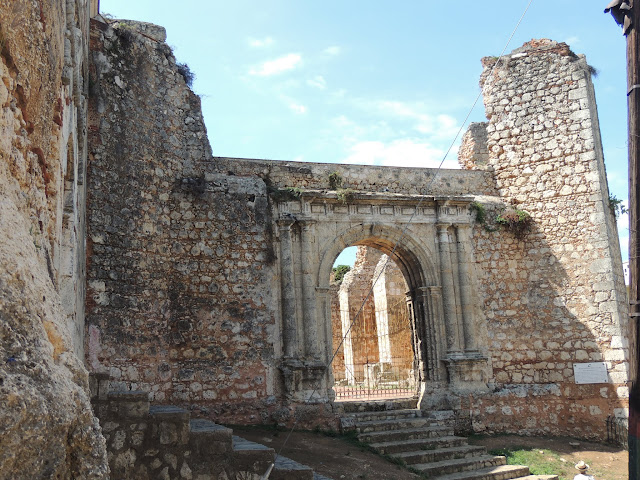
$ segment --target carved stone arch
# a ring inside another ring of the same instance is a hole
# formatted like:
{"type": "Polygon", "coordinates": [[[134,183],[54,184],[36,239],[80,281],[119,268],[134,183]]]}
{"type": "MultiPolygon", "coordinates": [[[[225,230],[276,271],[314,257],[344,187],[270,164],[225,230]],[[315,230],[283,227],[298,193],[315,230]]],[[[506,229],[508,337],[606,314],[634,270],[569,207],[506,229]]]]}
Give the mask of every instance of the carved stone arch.
{"type": "MultiPolygon", "coordinates": [[[[341,251],[350,246],[368,246],[373,247],[390,256],[401,270],[409,287],[407,294],[407,305],[410,317],[416,367],[420,384],[439,382],[446,377],[444,362],[445,340],[442,300],[439,274],[437,268],[436,254],[429,251],[428,247],[397,226],[379,223],[355,225],[346,229],[321,247],[317,284],[322,289],[328,288],[331,269],[335,260],[341,251]]],[[[320,320],[322,328],[330,330],[332,325],[330,315],[320,320]]]]}
{"type": "Polygon", "coordinates": [[[403,235],[403,231],[396,226],[377,223],[360,225],[346,229],[326,245],[320,253],[320,261],[317,273],[317,285],[322,288],[328,287],[331,269],[336,258],[345,248],[352,246],[370,246],[378,249],[384,253],[390,255],[400,268],[410,288],[440,284],[436,266],[431,259],[432,253],[408,234],[403,235]]]}

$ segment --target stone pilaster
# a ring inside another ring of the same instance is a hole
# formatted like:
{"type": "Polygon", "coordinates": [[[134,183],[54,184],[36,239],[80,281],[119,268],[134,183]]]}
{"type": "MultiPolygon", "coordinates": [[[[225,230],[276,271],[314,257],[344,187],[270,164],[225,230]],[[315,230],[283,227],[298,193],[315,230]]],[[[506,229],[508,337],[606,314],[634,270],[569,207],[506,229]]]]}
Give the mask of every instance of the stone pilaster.
{"type": "Polygon", "coordinates": [[[301,226],[302,278],[303,302],[303,324],[304,346],[305,358],[312,360],[319,360],[320,352],[318,342],[318,330],[316,310],[316,292],[313,274],[314,257],[313,252],[314,235],[312,231],[313,221],[302,221],[301,226]]]}
{"type": "Polygon", "coordinates": [[[278,221],[280,237],[281,269],[282,311],[282,319],[283,349],[285,357],[294,358],[298,356],[298,344],[296,323],[295,281],[293,264],[292,241],[292,235],[291,228],[294,222],[294,219],[284,218],[278,221]]]}
{"type": "Polygon", "coordinates": [[[471,229],[470,225],[458,225],[456,229],[457,231],[457,245],[458,269],[459,287],[462,317],[464,344],[465,352],[473,353],[477,353],[476,334],[476,322],[474,308],[474,298],[472,286],[472,277],[471,272],[472,258],[471,229]]]}
{"type": "Polygon", "coordinates": [[[448,355],[456,356],[462,353],[457,315],[456,314],[456,305],[454,279],[450,251],[450,243],[449,229],[450,225],[441,223],[437,225],[438,236],[437,236],[440,258],[440,274],[443,291],[444,314],[448,355]]]}

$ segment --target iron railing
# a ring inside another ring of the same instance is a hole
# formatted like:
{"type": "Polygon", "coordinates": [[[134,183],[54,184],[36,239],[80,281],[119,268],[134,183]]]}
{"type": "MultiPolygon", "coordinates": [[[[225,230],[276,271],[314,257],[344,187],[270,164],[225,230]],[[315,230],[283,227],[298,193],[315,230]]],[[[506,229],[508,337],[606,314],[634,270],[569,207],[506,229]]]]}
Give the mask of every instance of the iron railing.
{"type": "Polygon", "coordinates": [[[612,416],[614,415],[609,415],[606,420],[607,436],[607,442],[621,446],[628,450],[628,419],[612,416]]]}

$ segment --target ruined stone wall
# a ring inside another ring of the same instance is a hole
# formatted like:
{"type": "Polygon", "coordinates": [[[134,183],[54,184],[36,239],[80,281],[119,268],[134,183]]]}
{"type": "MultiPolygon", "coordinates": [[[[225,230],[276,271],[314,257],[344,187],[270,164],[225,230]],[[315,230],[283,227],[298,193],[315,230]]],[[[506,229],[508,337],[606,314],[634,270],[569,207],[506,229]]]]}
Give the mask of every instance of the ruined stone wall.
{"type": "Polygon", "coordinates": [[[346,379],[345,370],[345,364],[344,349],[342,337],[342,327],[339,296],[339,284],[331,283],[329,295],[330,300],[332,337],[331,355],[335,355],[331,367],[334,380],[335,383],[341,383],[346,379]]]}
{"type": "Polygon", "coordinates": [[[266,419],[280,387],[274,357],[280,348],[274,320],[277,291],[273,292],[273,259],[272,232],[264,182],[257,178],[222,175],[207,166],[212,161],[198,97],[187,87],[169,47],[164,43],[165,31],[160,27],[132,22],[117,22],[111,26],[94,22],[92,32],[92,57],[91,148],[89,169],[88,246],[87,362],[92,370],[110,372],[116,389],[140,389],[150,392],[151,402],[193,406],[221,421],[260,422],[266,419]]]}
{"type": "Polygon", "coordinates": [[[84,292],[84,175],[86,156],[86,78],[88,38],[88,2],[84,0],[41,2],[13,0],[0,7],[0,477],[16,479],[51,478],[108,478],[104,440],[89,404],[87,372],[82,363],[82,335],[84,292]]]}
{"type": "Polygon", "coordinates": [[[480,171],[444,170],[414,168],[366,166],[316,163],[226,158],[216,158],[213,166],[217,171],[239,175],[254,175],[264,179],[269,186],[278,187],[296,187],[302,189],[335,190],[329,177],[336,172],[340,181],[338,186],[344,189],[375,193],[383,192],[407,194],[450,195],[495,195],[495,184],[491,175],[480,171]]]}
{"type": "MultiPolygon", "coordinates": [[[[341,248],[354,244],[394,252],[411,292],[411,304],[415,317],[422,407],[470,407],[475,429],[603,437],[605,416],[624,413],[626,405],[626,307],[614,218],[610,211],[592,88],[586,63],[562,45],[538,41],[511,55],[492,74],[490,58],[483,79],[488,124],[473,127],[460,152],[467,170],[441,171],[432,185],[433,170],[212,158],[197,98],[186,86],[160,27],[132,22],[93,25],[91,131],[86,359],[92,370],[112,374],[116,388],[148,391],[152,402],[187,405],[222,422],[288,422],[296,405],[313,395],[317,404],[299,409],[296,416],[309,426],[332,414],[326,362],[331,358],[332,328],[329,271],[341,248]],[[573,363],[607,361],[610,384],[575,385],[573,363]],[[496,216],[509,205],[531,213],[532,229],[519,236],[496,224],[496,216]],[[485,206],[487,219],[473,221],[473,199],[485,206]],[[353,197],[339,199],[339,189],[353,189],[353,197]],[[417,208],[416,194],[434,195],[417,208]]],[[[374,301],[370,298],[346,343],[356,362],[344,350],[343,363],[378,363],[378,345],[374,334],[368,344],[358,343],[358,329],[376,332],[374,301]]],[[[369,290],[376,262],[347,274],[341,290],[345,297],[356,291],[340,323],[349,325],[369,290]]],[[[364,372],[361,366],[350,380],[363,380],[364,372]]]]}
{"type": "Polygon", "coordinates": [[[339,295],[341,315],[347,317],[347,321],[343,320],[343,336],[345,332],[345,327],[349,328],[350,342],[345,348],[351,348],[353,359],[352,365],[345,365],[351,370],[356,382],[362,382],[365,378],[365,365],[377,363],[379,359],[376,333],[375,300],[370,294],[375,267],[382,253],[376,249],[365,247],[358,247],[356,255],[356,259],[353,268],[345,274],[343,281],[340,286],[339,295]]]}
{"type": "MultiPolygon", "coordinates": [[[[488,164],[494,172],[499,196],[505,203],[530,213],[533,223],[530,231],[520,239],[503,229],[495,231],[478,224],[474,230],[475,256],[483,314],[487,319],[495,393],[471,401],[477,429],[536,433],[563,432],[588,437],[601,437],[606,415],[624,415],[628,393],[626,385],[628,358],[626,299],[614,216],[610,208],[594,94],[586,58],[573,54],[566,45],[545,40],[532,41],[504,58],[494,70],[495,57],[483,58],[484,71],[481,81],[488,120],[487,130],[488,164]],[[575,385],[573,363],[606,362],[609,373],[609,384],[575,385]]],[[[495,227],[494,218],[503,208],[486,204],[489,227],[495,227]]]]}
{"type": "MultiPolygon", "coordinates": [[[[382,255],[375,268],[373,279],[376,282],[373,287],[375,305],[376,323],[380,342],[387,344],[389,358],[381,361],[392,363],[392,370],[396,377],[406,379],[413,366],[414,354],[411,339],[411,325],[408,313],[406,296],[409,289],[402,273],[394,262],[386,255],[382,255]]],[[[381,357],[385,357],[381,348],[381,357]]]]}

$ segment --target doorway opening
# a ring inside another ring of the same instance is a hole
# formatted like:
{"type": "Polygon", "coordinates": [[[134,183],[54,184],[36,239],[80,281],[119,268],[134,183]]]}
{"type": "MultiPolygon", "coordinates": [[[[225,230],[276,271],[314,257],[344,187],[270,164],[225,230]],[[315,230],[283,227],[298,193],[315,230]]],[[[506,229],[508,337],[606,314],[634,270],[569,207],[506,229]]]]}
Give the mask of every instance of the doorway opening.
{"type": "Polygon", "coordinates": [[[408,296],[409,286],[397,264],[380,250],[369,246],[348,247],[335,262],[330,284],[331,296],[332,343],[335,356],[332,365],[335,399],[339,401],[410,398],[416,394],[417,384],[416,365],[408,296]]]}

